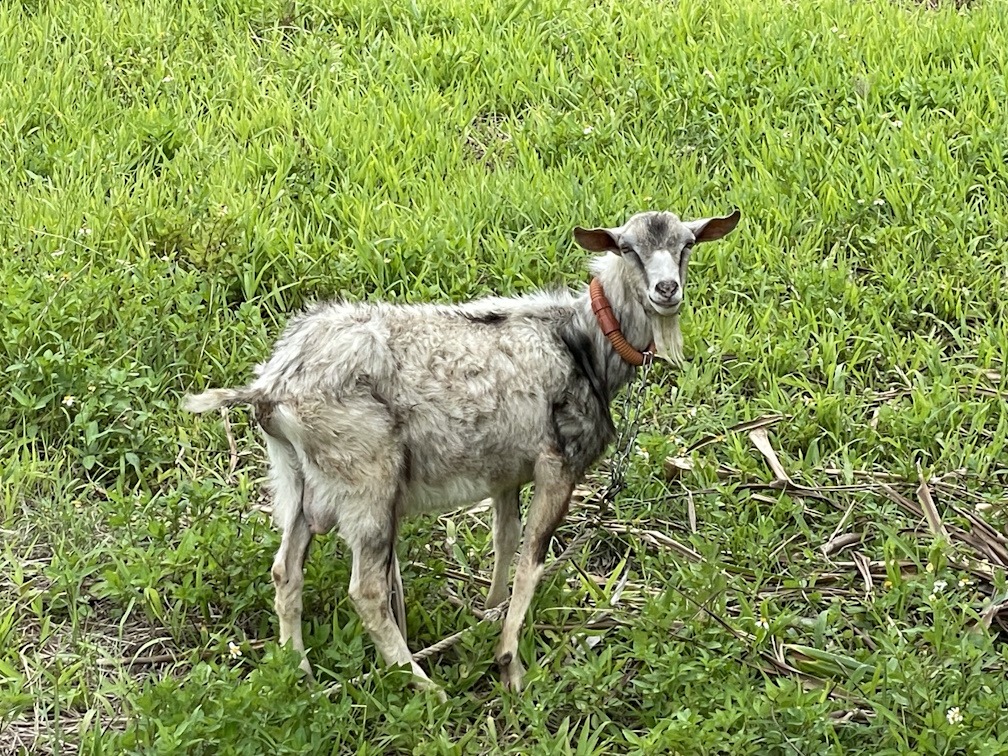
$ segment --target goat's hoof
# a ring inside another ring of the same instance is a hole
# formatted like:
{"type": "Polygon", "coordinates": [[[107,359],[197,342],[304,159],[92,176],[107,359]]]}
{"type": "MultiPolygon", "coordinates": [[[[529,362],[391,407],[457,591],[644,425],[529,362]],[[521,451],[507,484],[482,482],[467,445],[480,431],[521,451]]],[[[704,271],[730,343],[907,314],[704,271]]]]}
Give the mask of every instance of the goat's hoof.
{"type": "Polygon", "coordinates": [[[442,704],[447,703],[448,699],[444,689],[439,685],[428,678],[417,675],[414,680],[414,685],[417,690],[424,691],[429,691],[434,693],[442,704]]]}
{"type": "Polygon", "coordinates": [[[499,606],[509,598],[509,591],[507,587],[499,588],[492,586],[484,602],[484,610],[491,610],[499,606]]]}
{"type": "Polygon", "coordinates": [[[525,671],[516,653],[515,654],[507,653],[498,659],[498,665],[500,670],[501,680],[502,684],[506,690],[516,693],[520,693],[522,689],[524,675],[525,671]]]}
{"type": "Polygon", "coordinates": [[[306,657],[302,657],[302,661],[300,662],[299,666],[304,672],[307,680],[309,684],[314,685],[316,682],[311,666],[306,657]]]}

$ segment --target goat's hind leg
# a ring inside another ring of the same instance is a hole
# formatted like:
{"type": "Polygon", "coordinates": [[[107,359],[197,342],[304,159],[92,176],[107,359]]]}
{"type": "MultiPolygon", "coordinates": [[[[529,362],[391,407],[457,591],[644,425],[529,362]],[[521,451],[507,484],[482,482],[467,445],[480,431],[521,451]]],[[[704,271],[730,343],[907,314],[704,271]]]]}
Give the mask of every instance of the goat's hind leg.
{"type": "Polygon", "coordinates": [[[521,537],[522,530],[519,506],[519,489],[515,488],[495,495],[493,499],[494,510],[492,535],[494,554],[494,563],[491,583],[485,603],[487,609],[498,606],[509,597],[509,570],[521,537]]]}
{"type": "Polygon", "coordinates": [[[292,647],[302,655],[300,666],[312,678],[312,671],[306,656],[302,633],[301,619],[303,606],[302,602],[304,565],[312,537],[309,526],[303,514],[299,513],[293,523],[284,530],[280,547],[275,557],[271,572],[275,590],[274,606],[279,622],[279,642],[281,646],[291,641],[292,647]]]}
{"type": "Polygon", "coordinates": [[[383,528],[375,522],[376,527],[362,528],[363,523],[357,522],[352,533],[344,535],[353,553],[353,560],[349,594],[362,621],[380,654],[389,666],[402,665],[409,666],[419,686],[435,690],[443,702],[447,700],[445,694],[438,685],[431,681],[421,667],[413,660],[407,644],[394,619],[390,604],[390,594],[391,570],[396,569],[394,551],[395,525],[383,528]]]}
{"type": "Polygon", "coordinates": [[[408,643],[406,620],[405,599],[404,589],[402,581],[400,565],[396,555],[393,549],[392,560],[388,575],[390,594],[390,606],[396,623],[404,640],[408,643]]]}
{"type": "Polygon", "coordinates": [[[286,441],[267,434],[266,442],[271,461],[271,474],[273,494],[273,521],[282,531],[281,543],[273,563],[271,573],[275,591],[274,606],[279,622],[279,642],[282,646],[290,640],[294,649],[302,654],[301,668],[311,677],[311,669],[306,657],[301,625],[304,565],[312,538],[312,532],[304,514],[304,508],[311,496],[311,490],[305,481],[293,447],[286,441]]]}

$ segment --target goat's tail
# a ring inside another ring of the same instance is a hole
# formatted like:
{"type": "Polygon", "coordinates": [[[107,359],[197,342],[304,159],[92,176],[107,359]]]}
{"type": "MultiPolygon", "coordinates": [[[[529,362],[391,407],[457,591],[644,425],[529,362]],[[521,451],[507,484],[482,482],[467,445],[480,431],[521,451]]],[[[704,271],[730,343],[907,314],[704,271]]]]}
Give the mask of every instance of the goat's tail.
{"type": "Polygon", "coordinates": [[[229,407],[239,404],[248,404],[253,403],[261,398],[261,391],[248,387],[233,389],[211,389],[196,395],[186,395],[181,402],[182,409],[195,413],[202,413],[225,407],[229,407]]]}

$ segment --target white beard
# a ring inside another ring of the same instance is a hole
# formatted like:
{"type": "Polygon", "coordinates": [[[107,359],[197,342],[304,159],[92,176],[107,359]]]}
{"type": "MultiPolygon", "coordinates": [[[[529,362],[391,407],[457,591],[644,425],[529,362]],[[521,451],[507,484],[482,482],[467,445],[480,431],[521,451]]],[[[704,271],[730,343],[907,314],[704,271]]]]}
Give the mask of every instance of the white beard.
{"type": "Polygon", "coordinates": [[[656,347],[656,356],[676,366],[681,366],[684,362],[684,343],[679,324],[679,315],[661,316],[656,313],[651,316],[652,330],[656,347]]]}

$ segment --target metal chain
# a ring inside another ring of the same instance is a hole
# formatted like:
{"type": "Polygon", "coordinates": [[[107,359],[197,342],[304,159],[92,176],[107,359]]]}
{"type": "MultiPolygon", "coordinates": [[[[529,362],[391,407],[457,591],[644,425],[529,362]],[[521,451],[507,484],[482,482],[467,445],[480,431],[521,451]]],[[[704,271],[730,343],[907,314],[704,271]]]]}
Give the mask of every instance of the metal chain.
{"type": "Polygon", "coordinates": [[[652,352],[646,351],[639,375],[628,386],[623,396],[621,429],[616,441],[610,467],[610,481],[602,497],[601,508],[603,512],[625,486],[625,477],[638,431],[638,424],[646,393],[647,379],[654,357],[652,352]]]}

